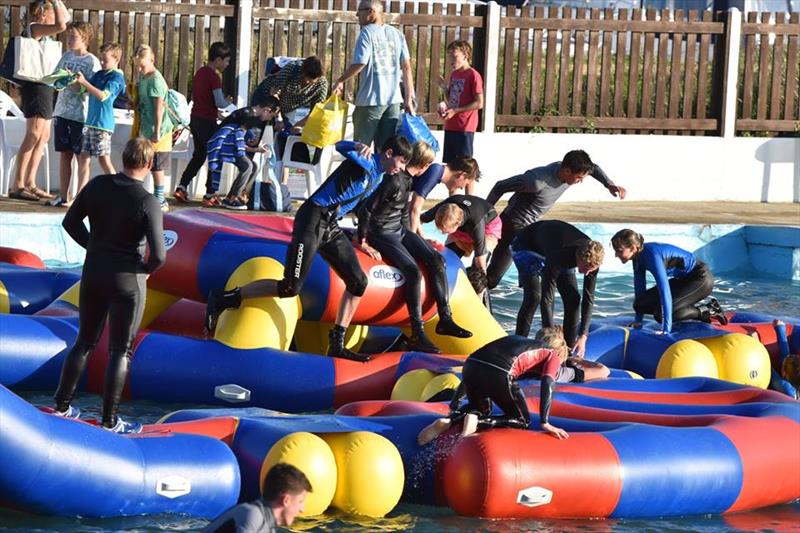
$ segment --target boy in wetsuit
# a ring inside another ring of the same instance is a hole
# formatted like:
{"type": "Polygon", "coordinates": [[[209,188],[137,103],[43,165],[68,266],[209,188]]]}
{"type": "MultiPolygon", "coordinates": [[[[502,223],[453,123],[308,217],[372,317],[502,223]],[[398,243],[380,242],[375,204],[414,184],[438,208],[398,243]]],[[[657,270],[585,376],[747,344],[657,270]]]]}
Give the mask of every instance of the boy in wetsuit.
{"type": "Polygon", "coordinates": [[[408,341],[408,350],[435,353],[441,352],[424,332],[420,297],[422,276],[416,261],[420,261],[430,269],[433,282],[432,287],[439,314],[439,321],[436,327],[437,334],[465,338],[471,337],[472,333],[460,327],[453,321],[448,299],[448,286],[444,258],[420,236],[407,228],[408,214],[408,198],[411,187],[411,174],[420,173],[431,164],[434,154],[427,143],[419,142],[414,144],[414,152],[407,166],[408,173],[402,172],[386,177],[376,191],[364,204],[359,213],[358,243],[367,242],[379,252],[383,259],[402,271],[405,278],[405,293],[411,325],[412,334],[408,341]]]}
{"type": "Polygon", "coordinates": [[[145,301],[147,277],[165,263],[166,255],[163,234],[162,214],[159,201],[142,187],[142,181],[150,172],[154,151],[149,140],[138,138],[128,141],[123,152],[123,172],[112,175],[102,175],[91,180],[75,199],[65,216],[62,225],[70,236],[87,251],[80,286],[79,330],[76,342],[64,361],[57,391],[54,398],[56,415],[77,418],[80,412],[71,402],[90,353],[98,342],[108,316],[109,346],[109,361],[106,369],[103,399],[102,424],[104,428],[119,433],[141,432],[141,423],[123,421],[117,414],[132,355],[132,345],[143,315],[145,301]],[[144,262],[145,240],[149,246],[149,258],[144,262]],[[88,217],[91,228],[90,232],[82,221],[88,217]]]}
{"type": "Polygon", "coordinates": [[[488,254],[493,249],[501,235],[502,223],[492,205],[482,198],[470,195],[454,195],[443,201],[421,215],[421,221],[426,223],[435,220],[437,227],[441,232],[450,235],[451,240],[447,246],[460,256],[474,252],[474,264],[486,272],[488,254]]]}
{"type": "Polygon", "coordinates": [[[488,268],[489,288],[493,289],[497,285],[512,262],[510,246],[517,232],[536,221],[549,210],[563,193],[571,186],[581,182],[589,174],[606,187],[612,195],[624,199],[626,195],[626,189],[614,184],[599,167],[592,162],[587,153],[581,150],[567,152],[562,161],[531,169],[522,174],[497,182],[487,197],[487,201],[493,205],[507,192],[513,192],[506,208],[500,215],[502,222],[502,236],[495,249],[488,268]]]}
{"type": "Polygon", "coordinates": [[[567,359],[568,349],[559,328],[544,328],[539,333],[536,340],[518,336],[506,336],[489,343],[469,356],[464,363],[461,384],[450,404],[450,413],[447,417],[438,419],[420,432],[417,439],[420,446],[430,442],[456,422],[463,420],[462,437],[479,430],[498,427],[526,429],[530,426],[530,416],[524,394],[516,381],[524,374],[534,371],[541,375],[540,410],[541,429],[559,439],[569,438],[567,432],[549,423],[549,415],[555,384],[561,365],[567,359]],[[502,410],[503,415],[492,415],[492,401],[502,410]],[[468,405],[458,407],[463,394],[467,395],[468,405]]]}
{"type": "Polygon", "coordinates": [[[450,195],[454,195],[459,189],[464,189],[467,194],[472,194],[475,184],[480,178],[481,174],[476,160],[470,157],[456,157],[448,163],[443,165],[435,163],[430,165],[423,173],[413,179],[412,191],[409,206],[409,227],[412,232],[422,235],[420,218],[424,201],[439,182],[446,186],[450,195]]]}
{"type": "Polygon", "coordinates": [[[597,272],[604,258],[604,247],[570,224],[557,220],[548,220],[534,223],[519,232],[512,244],[513,258],[518,270],[519,284],[523,291],[523,300],[517,316],[516,335],[528,336],[536,309],[541,303],[542,327],[554,326],[554,294],[556,286],[564,304],[564,334],[566,342],[579,358],[584,355],[592,313],[597,272]],[[584,275],[582,299],[578,291],[575,268],[584,275]],[[580,329],[578,322],[580,315],[580,329]]]}
{"type": "MultiPolygon", "coordinates": [[[[367,362],[371,357],[352,352],[344,347],[344,336],[360,300],[366,289],[368,281],[360,266],[352,244],[338,226],[338,220],[348,213],[364,198],[368,198],[386,176],[391,176],[403,170],[412,153],[412,147],[404,137],[392,137],[386,144],[382,153],[373,155],[364,144],[347,141],[338,142],[335,148],[347,158],[296,212],[291,240],[284,265],[284,278],[279,281],[267,279],[255,281],[229,291],[214,288],[209,295],[206,313],[206,328],[213,330],[218,315],[226,309],[239,308],[243,299],[266,297],[292,297],[298,295],[311,266],[313,258],[318,251],[345,284],[346,291],[341,300],[334,327],[329,334],[328,356],[367,362]]],[[[379,254],[364,241],[358,247],[371,256],[379,258],[379,254]]]]}
{"type": "Polygon", "coordinates": [[[308,493],[312,492],[312,486],[304,473],[294,466],[286,463],[278,463],[270,469],[265,477],[262,488],[262,497],[254,502],[239,504],[225,512],[212,522],[204,529],[204,533],[222,533],[230,531],[243,532],[274,533],[277,526],[290,527],[296,517],[304,511],[304,504],[308,493]]]}

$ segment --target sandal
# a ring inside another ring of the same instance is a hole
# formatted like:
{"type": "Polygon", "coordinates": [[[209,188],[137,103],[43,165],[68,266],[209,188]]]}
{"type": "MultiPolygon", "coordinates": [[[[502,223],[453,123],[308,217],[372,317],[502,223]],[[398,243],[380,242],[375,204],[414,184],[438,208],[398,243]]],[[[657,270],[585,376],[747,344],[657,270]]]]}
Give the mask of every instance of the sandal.
{"type": "Polygon", "coordinates": [[[40,188],[35,186],[26,190],[35,195],[42,200],[50,200],[54,198],[54,195],[49,193],[44,190],[40,188]]]}
{"type": "Polygon", "coordinates": [[[12,191],[10,191],[8,195],[10,199],[23,200],[30,201],[34,201],[38,202],[39,198],[35,193],[23,188],[12,191]]]}

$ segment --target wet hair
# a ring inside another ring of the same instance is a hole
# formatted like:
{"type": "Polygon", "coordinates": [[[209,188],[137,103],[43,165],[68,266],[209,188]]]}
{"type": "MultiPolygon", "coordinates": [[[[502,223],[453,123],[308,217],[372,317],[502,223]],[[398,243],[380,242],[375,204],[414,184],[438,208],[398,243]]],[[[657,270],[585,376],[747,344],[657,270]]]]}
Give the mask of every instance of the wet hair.
{"type": "Polygon", "coordinates": [[[308,80],[315,80],[323,76],[323,67],[319,58],[315,56],[309,56],[302,61],[301,72],[308,80]]]}
{"type": "Polygon", "coordinates": [[[463,224],[464,218],[464,211],[457,205],[453,203],[446,203],[438,208],[435,217],[436,226],[440,229],[455,227],[459,227],[463,224]]]}
{"type": "Polygon", "coordinates": [[[121,60],[122,50],[121,46],[117,43],[111,42],[106,42],[99,48],[99,53],[110,53],[118,62],[121,60]]]}
{"type": "Polygon", "coordinates": [[[597,241],[584,241],[578,248],[577,253],[577,257],[581,258],[583,262],[592,267],[599,267],[602,263],[604,258],[605,250],[602,244],[597,241]]]}
{"type": "Polygon", "coordinates": [[[152,144],[149,140],[141,137],[137,137],[126,142],[122,156],[123,167],[127,169],[136,170],[150,167],[155,154],[152,144]]]}
{"type": "Polygon", "coordinates": [[[274,501],[287,493],[293,495],[299,494],[305,491],[312,492],[312,487],[308,479],[304,473],[295,466],[285,463],[277,463],[270,469],[265,477],[262,487],[262,499],[268,502],[274,501]]]}
{"type": "Polygon", "coordinates": [[[463,172],[467,180],[479,181],[481,177],[480,169],[476,160],[470,157],[459,156],[445,164],[451,171],[458,172],[463,172]]]}
{"type": "Polygon", "coordinates": [[[72,21],[67,26],[67,30],[75,30],[79,34],[87,47],[94,36],[94,29],[89,23],[81,21],[72,21]]]}
{"type": "Polygon", "coordinates": [[[632,247],[637,250],[641,250],[644,243],[644,239],[642,235],[630,229],[624,229],[619,231],[612,237],[611,241],[612,247],[616,250],[622,247],[632,247]]]}
{"type": "Polygon", "coordinates": [[[561,166],[566,168],[573,173],[580,174],[586,174],[591,173],[594,169],[594,164],[587,153],[582,150],[574,150],[567,153],[562,159],[561,166]]]}
{"type": "Polygon", "coordinates": [[[399,156],[404,158],[408,162],[413,156],[413,147],[405,137],[396,135],[388,139],[384,145],[381,151],[392,150],[393,154],[395,157],[399,156]]]}
{"type": "Polygon", "coordinates": [[[27,12],[28,23],[35,23],[42,19],[46,11],[54,9],[54,7],[51,0],[35,0],[29,4],[27,12]]]}
{"type": "Polygon", "coordinates": [[[569,354],[569,349],[564,338],[563,330],[562,326],[552,326],[540,329],[537,333],[535,339],[541,342],[551,349],[555,351],[562,362],[566,360],[569,354]]]}
{"type": "Polygon", "coordinates": [[[479,294],[488,288],[488,277],[486,272],[478,266],[471,266],[466,269],[467,278],[477,294],[479,294]]]}
{"type": "Polygon", "coordinates": [[[800,354],[790,354],[784,358],[781,368],[781,373],[782,377],[791,383],[796,388],[800,388],[800,354]]]}
{"type": "Polygon", "coordinates": [[[417,141],[412,145],[413,153],[407,163],[407,167],[422,168],[432,164],[435,158],[435,154],[431,146],[426,141],[417,141]]]}
{"type": "Polygon", "coordinates": [[[208,61],[211,62],[217,59],[223,59],[231,57],[231,52],[230,48],[226,43],[222,42],[215,42],[210,45],[208,52],[208,61]]]}
{"type": "Polygon", "coordinates": [[[467,41],[463,40],[456,40],[447,45],[447,52],[451,52],[457,50],[461,51],[465,56],[467,61],[471,63],[473,49],[471,45],[467,41]]]}

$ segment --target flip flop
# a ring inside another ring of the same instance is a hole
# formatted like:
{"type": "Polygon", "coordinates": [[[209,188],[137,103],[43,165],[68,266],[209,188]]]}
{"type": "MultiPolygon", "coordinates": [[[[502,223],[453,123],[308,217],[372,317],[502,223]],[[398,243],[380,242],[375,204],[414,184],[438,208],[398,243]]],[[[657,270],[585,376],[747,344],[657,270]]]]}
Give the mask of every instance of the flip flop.
{"type": "Polygon", "coordinates": [[[40,199],[37,195],[30,191],[26,189],[18,189],[14,191],[10,191],[8,196],[12,199],[30,201],[34,201],[38,202],[40,199]]]}
{"type": "Polygon", "coordinates": [[[28,188],[27,191],[35,195],[40,199],[47,200],[53,199],[54,195],[49,193],[42,189],[38,187],[28,188]]]}

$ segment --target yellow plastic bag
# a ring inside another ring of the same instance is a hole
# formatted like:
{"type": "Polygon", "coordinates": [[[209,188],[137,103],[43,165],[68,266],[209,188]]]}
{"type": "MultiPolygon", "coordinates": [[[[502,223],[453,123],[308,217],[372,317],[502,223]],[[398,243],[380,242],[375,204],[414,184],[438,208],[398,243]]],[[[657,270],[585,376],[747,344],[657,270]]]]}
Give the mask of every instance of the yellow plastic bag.
{"type": "Polygon", "coordinates": [[[348,110],[348,104],[337,95],[333,95],[324,102],[315,105],[310,114],[302,131],[301,142],[319,148],[336,143],[343,138],[348,110]]]}

